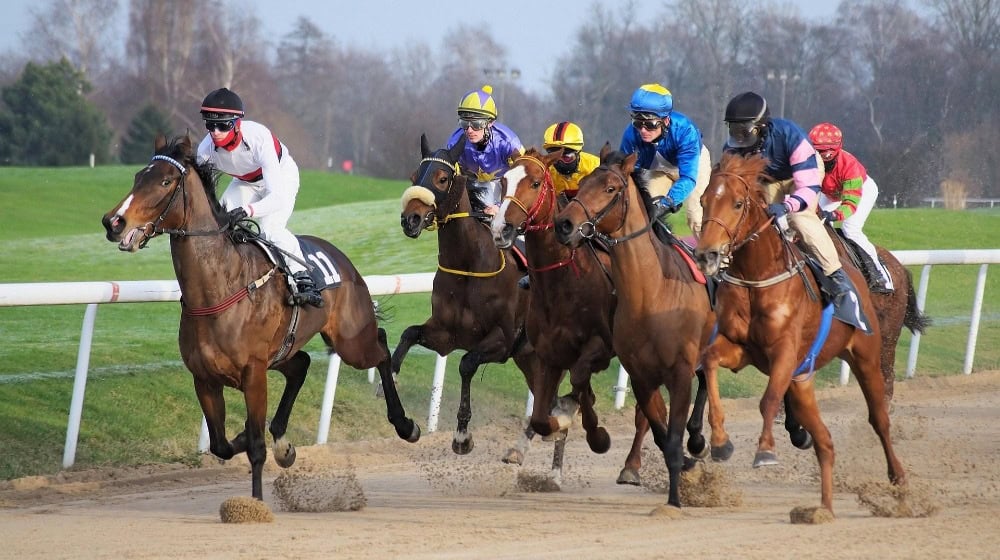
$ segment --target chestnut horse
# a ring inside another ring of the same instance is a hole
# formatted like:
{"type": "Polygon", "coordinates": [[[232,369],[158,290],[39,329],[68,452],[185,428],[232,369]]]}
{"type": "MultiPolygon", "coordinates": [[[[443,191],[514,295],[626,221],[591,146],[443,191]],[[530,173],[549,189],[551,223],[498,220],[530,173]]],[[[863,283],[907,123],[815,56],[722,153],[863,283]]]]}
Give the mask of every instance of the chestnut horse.
{"type": "MultiPolygon", "coordinates": [[[[702,232],[696,250],[696,259],[706,275],[719,273],[721,262],[731,259],[717,294],[718,336],[706,352],[705,367],[712,372],[721,361],[736,371],[750,364],[768,375],[768,384],[760,403],[763,425],[753,466],[776,464],[772,426],[783,396],[786,404],[786,427],[796,422],[811,436],[821,473],[821,506],[832,513],[832,494],[834,453],[832,439],[821,418],[815,396],[813,372],[837,356],[849,362],[867,402],[869,421],[882,443],[890,481],[903,486],[907,476],[893,449],[887,403],[884,399],[885,383],[880,370],[881,342],[878,325],[871,324],[872,335],[836,319],[823,320],[824,308],[816,298],[820,288],[803,263],[803,254],[781,234],[765,210],[770,201],[759,182],[767,162],[759,155],[746,158],[727,153],[715,169],[701,200],[704,211],[702,232]]],[[[869,292],[864,289],[858,291],[861,308],[868,318],[876,315],[869,292]]],[[[846,262],[845,269],[855,286],[864,286],[864,279],[856,268],[846,262]]]]}
{"type": "MultiPolygon", "coordinates": [[[[689,265],[675,249],[658,241],[654,234],[632,175],[637,155],[624,156],[602,149],[600,167],[580,181],[578,194],[555,218],[555,231],[559,241],[571,247],[579,247],[588,239],[597,237],[610,247],[612,279],[618,296],[612,326],[613,349],[628,372],[637,403],[649,421],[655,443],[663,453],[669,475],[668,505],[680,507],[679,486],[680,471],[687,465],[681,444],[691,398],[692,378],[700,361],[701,352],[711,336],[714,320],[705,286],[697,281],[689,265]],[[669,413],[659,410],[657,396],[662,385],[669,393],[669,413]]],[[[706,451],[703,437],[692,450],[693,436],[687,445],[693,454],[706,451]]]]}
{"type": "Polygon", "coordinates": [[[471,417],[471,381],[479,366],[485,363],[503,363],[512,357],[529,382],[538,366],[533,350],[522,330],[530,292],[517,288],[517,282],[523,274],[517,268],[513,250],[496,248],[488,227],[472,215],[465,177],[456,171],[456,161],[464,147],[465,137],[449,150],[441,149],[432,152],[425,136],[421,135],[422,160],[411,178],[412,184],[402,195],[401,226],[405,235],[415,239],[426,229],[437,229],[439,264],[433,282],[431,301],[431,315],[423,324],[410,326],[405,329],[392,356],[392,372],[399,372],[403,360],[413,344],[421,345],[443,356],[457,349],[466,350],[460,361],[461,394],[452,449],[457,455],[472,452],[474,441],[468,428],[471,417]]]}
{"type": "Polygon", "coordinates": [[[189,136],[175,138],[169,145],[161,134],[154,143],[155,154],[149,164],[136,173],[133,187],[126,197],[102,218],[108,241],[117,242],[121,251],[136,252],[158,235],[169,234],[173,264],[182,295],[182,312],[179,329],[179,346],[184,363],[193,375],[196,394],[207,422],[211,453],[224,460],[246,451],[251,468],[253,498],[262,499],[262,471],[266,457],[267,369],[279,370],[287,381],[270,426],[276,463],[287,468],[295,462],[295,448],[284,438],[291,410],[312,361],[302,347],[318,332],[331,351],[357,370],[377,367],[384,385],[388,417],[400,437],[413,443],[419,439],[420,429],[405,413],[392,381],[385,331],[379,328],[367,284],[348,258],[332,244],[314,237],[302,236],[319,249],[307,256],[324,263],[324,271],[333,277],[339,276],[339,286],[323,291],[324,308],[287,306],[288,291],[286,274],[275,267],[257,244],[236,242],[226,212],[218,201],[212,168],[197,164],[189,136]],[[247,414],[244,430],[229,441],[225,433],[226,407],[222,389],[227,386],[244,392],[247,414]]]}
{"type": "MultiPolygon", "coordinates": [[[[545,436],[564,429],[571,415],[562,407],[549,411],[565,372],[569,370],[573,402],[580,408],[589,446],[595,453],[605,453],[610,447],[610,438],[605,428],[600,425],[594,406],[595,396],[591,386],[591,375],[607,369],[613,356],[611,326],[616,296],[610,276],[610,256],[590,243],[571,249],[558,242],[553,231],[557,200],[549,168],[561,155],[560,151],[545,155],[532,148],[516,161],[504,177],[506,188],[505,200],[492,223],[493,236],[498,248],[511,247],[517,235],[524,234],[532,296],[526,319],[526,331],[542,365],[535,379],[528,382],[535,399],[529,425],[519,447],[508,451],[507,462],[521,464],[533,432],[545,436]]],[[[619,478],[618,483],[638,484],[643,436],[648,427],[644,416],[638,411],[636,436],[619,478]]],[[[658,409],[666,411],[661,397],[658,409]]]]}

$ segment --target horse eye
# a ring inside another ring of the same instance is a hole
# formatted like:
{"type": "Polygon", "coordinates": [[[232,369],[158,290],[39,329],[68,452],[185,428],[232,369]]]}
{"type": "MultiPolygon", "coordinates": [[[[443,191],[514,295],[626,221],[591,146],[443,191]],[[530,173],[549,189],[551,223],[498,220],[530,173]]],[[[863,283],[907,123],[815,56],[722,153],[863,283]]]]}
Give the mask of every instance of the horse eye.
{"type": "Polygon", "coordinates": [[[735,209],[739,210],[742,209],[743,205],[744,204],[742,200],[735,202],[735,209]]]}
{"type": "Polygon", "coordinates": [[[606,191],[605,192],[609,194],[614,193],[616,189],[614,186],[610,186],[610,185],[606,187],[606,191]]]}
{"type": "Polygon", "coordinates": [[[540,181],[536,181],[532,183],[532,188],[536,189],[540,187],[541,186],[541,182],[540,181]]]}
{"type": "Polygon", "coordinates": [[[173,183],[173,179],[165,178],[161,181],[161,186],[165,187],[169,186],[173,183]]]}

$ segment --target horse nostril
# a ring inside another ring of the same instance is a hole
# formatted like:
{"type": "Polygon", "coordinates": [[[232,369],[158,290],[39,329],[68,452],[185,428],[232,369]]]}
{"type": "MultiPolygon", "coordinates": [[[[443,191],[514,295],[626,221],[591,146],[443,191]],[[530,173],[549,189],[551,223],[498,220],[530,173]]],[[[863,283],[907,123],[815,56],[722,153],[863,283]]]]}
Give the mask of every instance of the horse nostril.
{"type": "Polygon", "coordinates": [[[514,229],[512,225],[508,223],[504,225],[501,231],[501,235],[506,238],[506,237],[510,237],[513,232],[514,229]]]}

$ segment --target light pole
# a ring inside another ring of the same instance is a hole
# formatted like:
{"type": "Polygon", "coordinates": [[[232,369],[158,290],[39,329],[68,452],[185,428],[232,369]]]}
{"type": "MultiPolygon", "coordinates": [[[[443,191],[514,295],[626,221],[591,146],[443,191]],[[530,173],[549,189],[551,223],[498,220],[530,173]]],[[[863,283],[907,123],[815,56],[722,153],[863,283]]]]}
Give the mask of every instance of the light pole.
{"type": "Polygon", "coordinates": [[[519,79],[521,75],[520,69],[515,68],[486,68],[482,71],[487,80],[494,77],[498,83],[499,89],[498,108],[505,107],[504,102],[505,82],[519,79]]]}
{"type": "Polygon", "coordinates": [[[767,75],[767,80],[771,81],[777,78],[781,83],[781,91],[779,109],[779,117],[784,119],[785,113],[786,85],[789,78],[793,81],[798,81],[801,77],[797,74],[789,75],[787,70],[782,69],[778,71],[772,70],[768,70],[767,75]]]}

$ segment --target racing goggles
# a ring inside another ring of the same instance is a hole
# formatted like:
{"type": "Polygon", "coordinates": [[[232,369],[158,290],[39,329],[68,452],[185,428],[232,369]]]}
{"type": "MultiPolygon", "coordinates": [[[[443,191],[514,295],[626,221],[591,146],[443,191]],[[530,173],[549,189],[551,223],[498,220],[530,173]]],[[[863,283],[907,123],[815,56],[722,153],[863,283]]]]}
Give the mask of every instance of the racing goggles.
{"type": "Polygon", "coordinates": [[[563,153],[560,158],[561,162],[568,164],[572,163],[577,160],[579,154],[577,151],[566,148],[555,147],[547,148],[547,153],[552,153],[562,149],[563,153]]]}
{"type": "Polygon", "coordinates": [[[747,148],[753,146],[757,141],[759,137],[759,127],[757,123],[753,121],[739,121],[737,122],[727,122],[729,137],[728,142],[729,146],[736,148],[747,148]]]}
{"type": "Polygon", "coordinates": [[[653,120],[634,118],[632,122],[633,127],[637,129],[643,129],[649,131],[653,131],[658,129],[663,126],[663,121],[658,119],[653,120]]]}
{"type": "Polygon", "coordinates": [[[464,130],[470,128],[475,131],[480,131],[486,128],[489,121],[485,118],[475,119],[459,118],[458,121],[460,127],[464,130]]]}
{"type": "Polygon", "coordinates": [[[224,121],[206,121],[205,125],[207,130],[210,132],[214,130],[222,132],[227,132],[233,129],[235,125],[235,119],[224,121]]]}

